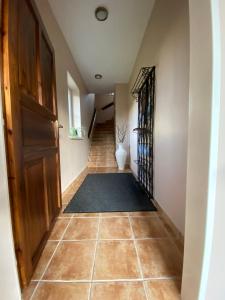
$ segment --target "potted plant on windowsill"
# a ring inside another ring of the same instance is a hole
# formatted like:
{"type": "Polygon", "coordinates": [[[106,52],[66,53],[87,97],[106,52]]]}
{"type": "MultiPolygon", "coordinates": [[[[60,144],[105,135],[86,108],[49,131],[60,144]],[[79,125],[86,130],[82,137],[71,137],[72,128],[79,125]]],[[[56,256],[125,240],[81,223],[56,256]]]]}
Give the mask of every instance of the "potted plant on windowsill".
{"type": "Polygon", "coordinates": [[[85,132],[84,128],[80,127],[77,128],[71,127],[69,131],[69,138],[71,139],[80,140],[84,139],[85,133],[85,132]]]}
{"type": "Polygon", "coordinates": [[[127,126],[125,125],[121,125],[123,126],[116,126],[117,134],[118,147],[115,154],[117,163],[119,170],[124,170],[126,162],[127,156],[127,152],[124,148],[124,143],[126,136],[127,130],[127,126]]]}

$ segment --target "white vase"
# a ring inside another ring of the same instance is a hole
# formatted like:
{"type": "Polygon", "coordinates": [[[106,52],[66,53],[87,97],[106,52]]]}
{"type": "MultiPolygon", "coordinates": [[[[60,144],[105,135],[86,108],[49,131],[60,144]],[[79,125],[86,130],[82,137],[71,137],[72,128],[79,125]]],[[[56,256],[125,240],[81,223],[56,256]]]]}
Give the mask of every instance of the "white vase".
{"type": "Polygon", "coordinates": [[[123,148],[123,144],[122,143],[118,143],[118,147],[115,154],[116,156],[116,158],[119,170],[124,170],[126,162],[127,156],[127,151],[123,148]]]}

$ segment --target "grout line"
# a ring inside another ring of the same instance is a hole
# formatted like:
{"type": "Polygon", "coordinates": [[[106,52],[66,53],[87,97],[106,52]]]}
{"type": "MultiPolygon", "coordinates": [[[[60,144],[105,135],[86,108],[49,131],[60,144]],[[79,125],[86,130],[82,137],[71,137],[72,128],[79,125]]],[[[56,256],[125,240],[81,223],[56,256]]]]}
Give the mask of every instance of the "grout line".
{"type": "MultiPolygon", "coordinates": [[[[75,219],[94,219],[92,218],[98,219],[98,216],[76,216],[73,214],[72,218],[75,219]]],[[[58,219],[64,219],[69,218],[69,219],[72,217],[68,217],[64,216],[66,217],[59,216],[58,219]]]]}
{"type": "Polygon", "coordinates": [[[113,216],[107,215],[109,216],[104,215],[104,213],[99,213],[101,214],[100,217],[103,218],[128,218],[128,215],[111,215],[113,216]]]}
{"type": "MultiPolygon", "coordinates": [[[[155,237],[139,238],[128,238],[124,239],[120,238],[115,238],[109,239],[111,238],[105,239],[99,239],[99,241],[134,241],[134,240],[138,241],[147,240],[170,240],[170,238],[166,236],[167,237],[155,237]]],[[[65,239],[62,240],[64,242],[77,242],[94,241],[98,241],[97,239],[65,239]]],[[[59,242],[60,240],[49,240],[47,241],[54,242],[59,242]]]]}
{"type": "MultiPolygon", "coordinates": [[[[136,253],[139,269],[139,270],[142,280],[143,281],[144,277],[141,264],[140,258],[138,252],[136,243],[135,236],[132,225],[131,220],[130,214],[128,218],[129,220],[130,228],[132,233],[133,241],[136,253]]],[[[146,299],[147,300],[149,299],[148,296],[146,288],[144,282],[143,285],[143,286],[146,299]]]]}
{"type": "Polygon", "coordinates": [[[67,225],[62,235],[60,240],[59,240],[57,245],[45,268],[39,281],[32,294],[30,298],[30,300],[32,300],[34,295],[36,292],[39,286],[41,281],[42,281],[45,274],[55,254],[58,248],[62,241],[63,237],[69,226],[72,220],[72,217],[70,217],[70,220],[67,225]]]}
{"type": "Polygon", "coordinates": [[[129,214],[130,217],[133,218],[152,218],[150,219],[155,218],[155,219],[158,218],[159,220],[159,217],[155,215],[150,216],[152,215],[141,216],[137,215],[133,215],[129,214]]]}
{"type": "Polygon", "coordinates": [[[99,214],[98,221],[97,234],[97,238],[96,240],[94,252],[93,263],[91,273],[91,279],[89,291],[88,296],[88,300],[90,300],[91,296],[92,288],[92,284],[94,273],[95,263],[97,250],[99,238],[100,228],[100,216],[99,214]]]}
{"type": "Polygon", "coordinates": [[[93,241],[97,241],[94,239],[83,239],[79,240],[73,239],[66,239],[60,240],[62,239],[58,240],[50,240],[48,241],[55,242],[86,242],[84,241],[88,242],[93,241]]]}
{"type": "MultiPolygon", "coordinates": [[[[104,213],[99,213],[101,219],[102,218],[128,218],[129,216],[129,211],[127,215],[115,215],[109,216],[111,215],[105,216],[104,217],[104,213]]],[[[162,222],[160,218],[158,217],[160,216],[154,216],[156,215],[152,216],[150,215],[142,216],[134,215],[130,215],[130,217],[135,218],[159,218],[161,222],[162,222]]],[[[72,218],[98,218],[98,216],[76,216],[74,212],[72,215],[73,215],[72,218]]],[[[69,219],[72,217],[68,216],[60,216],[56,218],[60,219],[64,219],[69,218],[69,219]]],[[[69,213],[64,213],[67,214],[69,213]]]]}
{"type": "Polygon", "coordinates": [[[97,219],[100,217],[98,216],[75,216],[74,214],[73,219],[97,219]]]}
{"type": "Polygon", "coordinates": [[[183,278],[180,276],[166,276],[164,277],[152,277],[144,278],[143,282],[144,281],[148,281],[161,280],[175,280],[175,279],[179,280],[183,278]]]}
{"type": "Polygon", "coordinates": [[[141,282],[159,280],[175,280],[175,279],[179,280],[182,278],[178,276],[174,276],[168,277],[170,276],[166,276],[164,277],[150,277],[142,279],[143,278],[136,278],[132,279],[128,278],[114,279],[109,279],[103,280],[105,279],[88,280],[82,279],[84,280],[55,280],[57,279],[52,280],[46,279],[48,280],[43,279],[39,280],[32,280],[32,282],[48,282],[53,283],[51,282],[64,283],[104,283],[123,282],[141,282]]]}
{"type": "Polygon", "coordinates": [[[149,300],[150,299],[149,292],[146,285],[146,281],[143,281],[142,283],[146,298],[146,300],[149,300]]]}
{"type": "Polygon", "coordinates": [[[153,237],[139,238],[131,237],[133,238],[121,239],[100,239],[103,241],[109,241],[113,240],[120,241],[125,241],[134,240],[138,241],[145,240],[161,240],[170,239],[167,237],[153,237]]]}

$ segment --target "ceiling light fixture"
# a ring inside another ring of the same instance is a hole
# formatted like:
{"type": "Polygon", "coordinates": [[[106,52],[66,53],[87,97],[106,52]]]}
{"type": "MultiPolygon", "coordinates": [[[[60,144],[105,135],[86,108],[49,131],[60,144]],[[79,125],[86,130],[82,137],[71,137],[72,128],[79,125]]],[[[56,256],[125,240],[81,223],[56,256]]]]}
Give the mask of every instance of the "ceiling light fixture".
{"type": "Polygon", "coordinates": [[[102,79],[103,76],[100,74],[95,74],[95,78],[98,79],[102,79]]]}
{"type": "Polygon", "coordinates": [[[98,21],[105,21],[108,17],[108,10],[104,7],[97,7],[95,11],[95,16],[98,21]]]}

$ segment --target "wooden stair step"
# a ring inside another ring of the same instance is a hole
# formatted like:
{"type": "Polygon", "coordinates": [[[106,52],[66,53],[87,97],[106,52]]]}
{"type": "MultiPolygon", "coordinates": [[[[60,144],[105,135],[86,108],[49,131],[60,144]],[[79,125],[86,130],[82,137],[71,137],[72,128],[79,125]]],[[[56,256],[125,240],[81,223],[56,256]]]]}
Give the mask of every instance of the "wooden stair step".
{"type": "Polygon", "coordinates": [[[111,152],[106,152],[108,153],[103,152],[93,153],[91,152],[89,155],[89,157],[95,157],[93,158],[97,157],[100,157],[105,156],[110,157],[114,156],[115,158],[115,152],[113,151],[111,152]]]}
{"type": "Polygon", "coordinates": [[[112,142],[105,142],[103,143],[99,142],[101,143],[97,142],[92,142],[92,146],[98,146],[102,147],[109,146],[107,147],[112,146],[113,147],[114,146],[115,148],[115,144],[112,142]]]}
{"type": "Polygon", "coordinates": [[[88,167],[91,168],[117,168],[117,165],[115,157],[115,131],[114,122],[115,121],[111,120],[101,124],[96,124],[93,132],[91,146],[88,159],[88,167]]]}

